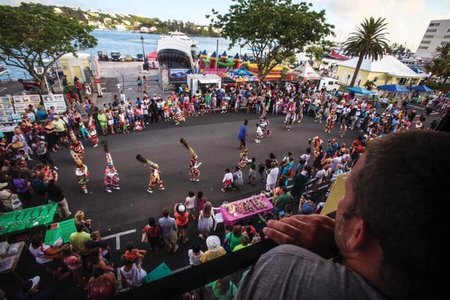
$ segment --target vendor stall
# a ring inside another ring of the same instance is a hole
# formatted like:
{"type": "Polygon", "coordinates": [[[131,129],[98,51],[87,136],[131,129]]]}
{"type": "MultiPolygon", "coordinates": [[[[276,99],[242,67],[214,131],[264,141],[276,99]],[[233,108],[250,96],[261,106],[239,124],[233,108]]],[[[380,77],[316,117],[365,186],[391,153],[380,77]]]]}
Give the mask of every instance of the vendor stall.
{"type": "Polygon", "coordinates": [[[57,223],[50,224],[48,229],[46,230],[44,243],[48,245],[52,245],[60,238],[62,238],[64,244],[69,243],[69,239],[71,234],[75,232],[76,232],[75,220],[73,218],[57,223]]]}
{"type": "Polygon", "coordinates": [[[57,204],[48,204],[46,205],[38,206],[21,210],[9,212],[1,215],[0,218],[0,235],[10,234],[15,232],[24,231],[28,229],[42,225],[47,225],[53,222],[53,219],[57,209],[57,204]]]}
{"type": "Polygon", "coordinates": [[[259,214],[266,214],[271,212],[273,208],[272,204],[269,200],[263,193],[259,195],[253,196],[239,200],[229,203],[225,203],[220,206],[220,210],[223,216],[224,224],[229,225],[233,225],[241,220],[250,218],[251,216],[259,214]]]}

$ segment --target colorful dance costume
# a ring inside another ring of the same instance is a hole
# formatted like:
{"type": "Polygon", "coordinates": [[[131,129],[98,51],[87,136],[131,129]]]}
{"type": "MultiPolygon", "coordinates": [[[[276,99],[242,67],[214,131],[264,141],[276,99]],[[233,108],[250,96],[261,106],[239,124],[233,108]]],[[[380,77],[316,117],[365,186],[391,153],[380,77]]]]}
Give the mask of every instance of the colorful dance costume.
{"type": "Polygon", "coordinates": [[[148,184],[147,191],[149,193],[153,193],[153,189],[157,186],[159,190],[165,190],[165,188],[161,179],[160,174],[159,165],[151,161],[144,158],[140,155],[137,155],[136,158],[139,161],[145,164],[149,169],[150,176],[148,184]]]}
{"type": "Polygon", "coordinates": [[[331,133],[331,131],[334,127],[337,119],[336,110],[334,109],[332,109],[326,121],[325,129],[324,132],[329,133],[331,133]]]}
{"type": "Polygon", "coordinates": [[[193,155],[190,160],[189,163],[189,173],[190,181],[194,181],[199,182],[200,180],[200,173],[199,166],[202,164],[198,162],[198,157],[197,155],[193,155]]]}
{"type": "Polygon", "coordinates": [[[88,192],[87,185],[89,181],[89,172],[87,166],[80,160],[78,160],[76,164],[77,164],[75,171],[75,174],[76,176],[81,189],[86,195],[88,192]]]}
{"type": "Polygon", "coordinates": [[[93,147],[97,147],[99,142],[95,122],[92,117],[90,117],[88,123],[88,127],[89,137],[93,146],[93,147]]]}
{"type": "Polygon", "coordinates": [[[111,154],[109,152],[107,141],[102,141],[102,145],[104,149],[107,163],[104,174],[104,178],[105,190],[109,193],[111,193],[113,189],[116,190],[120,190],[119,183],[120,180],[118,171],[117,170],[114,166],[111,154]]]}

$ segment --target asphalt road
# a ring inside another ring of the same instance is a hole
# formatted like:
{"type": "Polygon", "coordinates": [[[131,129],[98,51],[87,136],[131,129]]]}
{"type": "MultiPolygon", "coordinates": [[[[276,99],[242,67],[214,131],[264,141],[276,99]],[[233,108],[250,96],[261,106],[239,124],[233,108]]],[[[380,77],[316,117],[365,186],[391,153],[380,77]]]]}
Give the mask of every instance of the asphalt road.
{"type": "MultiPolygon", "coordinates": [[[[104,236],[135,230],[136,232],[123,235],[120,239],[120,253],[128,241],[140,242],[140,229],[146,224],[148,217],[160,217],[162,209],[167,206],[171,211],[175,203],[184,201],[188,191],[203,191],[208,200],[216,207],[224,201],[234,201],[259,192],[263,189],[263,185],[253,186],[246,184],[239,190],[224,193],[220,191],[222,179],[226,168],[233,168],[239,159],[237,133],[244,119],[249,119],[248,138],[249,157],[255,157],[257,162],[264,161],[272,151],[280,159],[290,151],[294,152],[294,157],[298,157],[308,145],[308,138],[319,135],[325,140],[338,137],[337,129],[333,134],[323,134],[323,124],[317,125],[311,117],[306,117],[302,123],[294,126],[289,132],[283,128],[282,117],[271,117],[273,135],[258,144],[254,142],[257,118],[254,114],[237,113],[216,114],[190,118],[182,125],[176,127],[172,122],[152,124],[142,132],[135,132],[125,135],[112,135],[100,138],[108,140],[114,163],[120,175],[121,190],[109,194],[104,190],[103,177],[106,162],[104,152],[101,147],[93,148],[85,141],[85,162],[90,171],[89,194],[83,194],[79,188],[74,173],[74,163],[67,150],[62,150],[52,156],[59,168],[60,184],[65,192],[70,208],[73,213],[80,209],[85,211],[87,218],[93,218],[93,229],[99,229],[104,236]],[[160,165],[166,190],[147,194],[146,189],[149,175],[146,167],[135,159],[136,154],[140,154],[160,165]],[[179,141],[183,136],[195,150],[201,163],[201,182],[190,182],[188,178],[188,169],[189,153],[179,141]]],[[[186,265],[184,249],[182,247],[183,258],[167,258],[172,262],[168,265],[175,269],[186,265]]],[[[149,268],[166,259],[162,256],[156,260],[150,259],[149,268]]],[[[353,132],[343,139],[350,144],[357,133],[353,132]]],[[[197,235],[194,224],[191,229],[192,235],[197,235]]],[[[115,239],[111,239],[112,247],[116,248],[115,239]]],[[[247,180],[247,170],[243,176],[247,180]]]]}

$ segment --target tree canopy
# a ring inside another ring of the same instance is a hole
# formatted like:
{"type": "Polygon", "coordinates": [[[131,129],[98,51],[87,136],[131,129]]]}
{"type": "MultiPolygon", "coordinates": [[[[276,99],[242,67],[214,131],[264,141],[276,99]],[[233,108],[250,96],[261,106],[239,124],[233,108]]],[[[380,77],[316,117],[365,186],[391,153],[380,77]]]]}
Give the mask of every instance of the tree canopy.
{"type": "Polygon", "coordinates": [[[237,44],[241,46],[249,46],[258,66],[259,77],[263,78],[270,72],[272,68],[297,52],[302,50],[305,45],[318,42],[331,33],[334,26],[327,23],[324,10],[318,12],[311,10],[312,5],[304,2],[293,4],[291,0],[234,0],[226,14],[220,14],[213,9],[211,25],[219,29],[223,36],[231,40],[231,47],[237,44]]]}
{"type": "Polygon", "coordinates": [[[444,84],[446,83],[450,75],[450,43],[447,43],[447,44],[437,47],[433,59],[427,69],[434,75],[440,77],[444,78],[444,84]]]}
{"type": "Polygon", "coordinates": [[[75,53],[76,51],[93,47],[97,44],[97,39],[90,34],[93,28],[84,24],[73,18],[55,13],[52,8],[44,6],[40,4],[26,3],[21,3],[19,7],[5,6],[0,6],[0,18],[1,22],[0,31],[0,60],[9,65],[24,69],[34,78],[43,82],[44,75],[36,74],[35,67],[43,67],[45,75],[48,69],[63,55],[67,53],[75,53]]]}
{"type": "Polygon", "coordinates": [[[375,20],[373,17],[367,18],[361,23],[360,27],[357,27],[355,32],[351,33],[351,35],[343,45],[346,54],[359,57],[350,86],[354,86],[361,65],[364,58],[369,58],[373,60],[377,60],[382,58],[385,51],[388,47],[388,41],[386,37],[387,32],[386,31],[387,23],[385,22],[385,18],[379,18],[375,20]]]}

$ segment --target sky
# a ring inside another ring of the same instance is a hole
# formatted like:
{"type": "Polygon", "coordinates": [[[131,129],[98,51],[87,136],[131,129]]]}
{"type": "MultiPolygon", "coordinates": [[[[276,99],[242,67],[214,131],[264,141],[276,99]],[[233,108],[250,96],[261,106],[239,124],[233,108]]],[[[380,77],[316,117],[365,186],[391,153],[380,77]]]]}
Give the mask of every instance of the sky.
{"type": "MultiPolygon", "coordinates": [[[[353,30],[367,17],[385,17],[388,24],[387,30],[389,33],[388,37],[391,42],[402,44],[415,52],[425,32],[430,20],[450,19],[450,1],[446,0],[310,0],[314,10],[325,10],[327,21],[335,26],[335,36],[332,40],[340,42],[344,41],[353,30]]],[[[24,1],[28,2],[37,2],[49,5],[67,6],[89,10],[127,14],[131,14],[148,17],[156,17],[162,20],[173,19],[192,22],[205,25],[210,24],[204,15],[211,14],[212,8],[224,14],[232,2],[231,0],[148,0],[144,1],[134,0],[130,6],[130,1],[122,0],[43,0],[39,1],[24,1]]],[[[0,4],[13,5],[19,5],[22,0],[0,0],[0,4]]],[[[296,0],[292,2],[301,2],[296,0]]]]}

